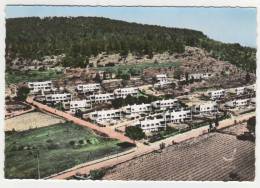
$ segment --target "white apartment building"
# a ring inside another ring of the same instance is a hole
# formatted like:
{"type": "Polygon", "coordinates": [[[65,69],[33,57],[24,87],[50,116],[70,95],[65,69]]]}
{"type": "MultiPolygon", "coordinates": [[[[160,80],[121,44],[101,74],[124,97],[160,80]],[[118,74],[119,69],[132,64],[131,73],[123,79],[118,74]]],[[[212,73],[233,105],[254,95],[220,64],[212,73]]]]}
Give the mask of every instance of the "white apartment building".
{"type": "Polygon", "coordinates": [[[240,95],[245,94],[246,88],[244,87],[237,87],[239,88],[235,88],[236,95],[240,95]]]}
{"type": "Polygon", "coordinates": [[[89,101],[85,99],[86,100],[78,100],[70,101],[69,104],[69,111],[72,113],[74,113],[78,110],[85,111],[87,108],[91,106],[90,103],[90,101],[89,101]]]}
{"type": "Polygon", "coordinates": [[[154,84],[154,88],[162,88],[170,85],[172,82],[168,80],[164,80],[160,81],[154,84]]]}
{"type": "Polygon", "coordinates": [[[98,122],[111,121],[109,120],[120,119],[121,117],[121,110],[119,109],[113,109],[111,110],[105,110],[92,112],[89,114],[89,118],[94,121],[98,122]]]}
{"type": "Polygon", "coordinates": [[[126,95],[137,96],[138,92],[139,94],[139,89],[135,87],[131,87],[127,88],[119,88],[114,90],[115,99],[116,98],[125,98],[128,96],[126,95]]]}
{"type": "Polygon", "coordinates": [[[77,85],[77,88],[76,88],[79,93],[95,92],[100,90],[101,87],[99,83],[92,83],[88,84],[83,84],[77,85]]]}
{"type": "Polygon", "coordinates": [[[156,75],[156,80],[160,82],[163,81],[163,82],[168,80],[168,78],[166,74],[158,74],[160,75],[156,75]]]}
{"type": "Polygon", "coordinates": [[[167,125],[167,123],[181,123],[192,119],[191,111],[189,110],[179,110],[181,111],[177,111],[167,112],[160,117],[159,118],[148,116],[150,117],[147,117],[143,120],[138,120],[133,123],[132,126],[137,126],[143,129],[144,132],[152,132],[157,131],[160,129],[165,129],[167,125]]]}
{"type": "Polygon", "coordinates": [[[246,86],[247,89],[252,90],[255,92],[256,92],[256,84],[251,84],[253,85],[246,86]]]}
{"type": "Polygon", "coordinates": [[[252,99],[246,98],[248,99],[240,99],[229,101],[225,103],[225,106],[229,108],[233,108],[247,106],[250,104],[251,100],[252,99]]]}
{"type": "Polygon", "coordinates": [[[218,90],[210,91],[209,90],[208,94],[211,98],[213,100],[219,99],[224,97],[226,93],[227,92],[223,89],[218,90]]]}
{"type": "Polygon", "coordinates": [[[71,101],[72,97],[70,93],[63,93],[61,94],[49,94],[45,96],[45,99],[47,103],[52,103],[57,104],[55,103],[63,102],[65,103],[71,101]]]}
{"type": "Polygon", "coordinates": [[[164,117],[167,123],[181,123],[192,119],[192,117],[191,110],[182,110],[178,111],[166,112],[164,115],[164,117]]]}
{"type": "Polygon", "coordinates": [[[218,104],[214,101],[208,101],[210,102],[206,102],[201,104],[194,105],[192,108],[192,112],[198,114],[208,114],[217,113],[218,111],[218,104]]]}
{"type": "Polygon", "coordinates": [[[112,93],[106,93],[102,94],[94,94],[89,96],[88,98],[91,102],[98,103],[107,102],[115,99],[114,94],[112,93]]]}
{"type": "Polygon", "coordinates": [[[151,111],[152,109],[152,108],[151,104],[135,104],[133,105],[129,105],[122,107],[122,111],[127,115],[137,114],[142,113],[146,113],[151,111]]]}
{"type": "Polygon", "coordinates": [[[154,108],[158,110],[163,110],[175,108],[179,106],[179,103],[177,99],[170,99],[166,100],[161,100],[155,101],[151,103],[153,108],[154,108]]]}
{"type": "Polygon", "coordinates": [[[30,90],[30,92],[34,94],[37,93],[41,91],[45,92],[46,91],[52,91],[54,89],[53,86],[52,81],[44,81],[40,82],[28,82],[28,87],[30,90]]]}
{"type": "Polygon", "coordinates": [[[254,97],[255,98],[251,98],[251,104],[255,105],[256,103],[256,98],[254,97]]]}
{"type": "Polygon", "coordinates": [[[161,129],[165,129],[166,127],[166,123],[164,119],[162,118],[152,118],[148,117],[150,118],[146,118],[143,120],[138,120],[133,123],[132,126],[136,126],[140,127],[143,131],[147,133],[148,132],[152,132],[159,131],[161,129]]]}
{"type": "Polygon", "coordinates": [[[191,80],[192,78],[196,80],[202,79],[206,79],[212,76],[212,74],[210,73],[190,73],[192,74],[188,74],[188,79],[191,80]]]}

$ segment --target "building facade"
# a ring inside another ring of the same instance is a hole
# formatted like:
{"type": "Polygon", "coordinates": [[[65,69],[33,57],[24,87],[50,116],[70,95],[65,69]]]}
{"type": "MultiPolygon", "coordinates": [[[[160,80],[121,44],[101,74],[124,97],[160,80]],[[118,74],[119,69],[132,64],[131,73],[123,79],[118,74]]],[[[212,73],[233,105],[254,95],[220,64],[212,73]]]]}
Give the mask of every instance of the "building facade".
{"type": "Polygon", "coordinates": [[[144,120],[140,120],[136,121],[131,125],[136,126],[137,126],[141,128],[143,131],[147,133],[148,132],[155,132],[166,128],[166,124],[164,119],[162,118],[145,118],[144,120]]]}
{"type": "Polygon", "coordinates": [[[209,91],[208,94],[212,100],[215,100],[220,99],[224,97],[225,97],[226,93],[227,92],[223,89],[221,89],[219,90],[209,91]]]}
{"type": "Polygon", "coordinates": [[[114,90],[114,91],[115,98],[126,98],[128,95],[133,96],[137,96],[139,92],[139,89],[135,87],[131,87],[127,88],[119,88],[114,90]]]}
{"type": "Polygon", "coordinates": [[[95,103],[99,103],[108,102],[115,99],[114,94],[112,93],[105,93],[103,94],[95,94],[88,96],[88,98],[91,102],[95,103]]]}
{"type": "Polygon", "coordinates": [[[42,82],[28,82],[28,88],[29,88],[31,93],[34,94],[40,92],[46,92],[54,90],[53,86],[52,81],[44,81],[42,82]]]}
{"type": "Polygon", "coordinates": [[[124,114],[129,115],[135,114],[146,113],[151,112],[152,108],[151,104],[136,104],[132,105],[129,105],[122,107],[122,112],[123,110],[124,114]]]}
{"type": "Polygon", "coordinates": [[[235,100],[229,101],[225,103],[225,107],[232,108],[247,106],[250,104],[251,100],[252,99],[239,99],[235,100]]]}
{"type": "Polygon", "coordinates": [[[69,104],[69,111],[70,113],[74,113],[78,110],[84,111],[91,106],[90,103],[90,101],[86,100],[73,100],[75,101],[70,101],[69,104]]]}
{"type": "Polygon", "coordinates": [[[111,110],[105,110],[92,112],[89,114],[89,118],[94,121],[99,122],[109,121],[111,120],[120,119],[121,117],[121,113],[122,113],[120,109],[115,109],[111,110]]]}
{"type": "Polygon", "coordinates": [[[76,90],[80,93],[82,93],[95,92],[100,91],[101,86],[100,85],[99,83],[93,83],[89,84],[83,84],[77,85],[77,86],[76,90]]]}
{"type": "Polygon", "coordinates": [[[191,110],[181,110],[177,111],[167,112],[164,114],[164,117],[167,123],[182,123],[186,121],[190,121],[192,118],[191,110]]]}
{"type": "Polygon", "coordinates": [[[173,109],[179,107],[179,103],[177,99],[168,99],[166,100],[161,100],[155,101],[151,103],[153,108],[157,110],[162,110],[173,109]]]}
{"type": "Polygon", "coordinates": [[[210,114],[214,113],[213,114],[218,112],[218,104],[214,101],[209,101],[211,102],[207,102],[200,104],[199,104],[192,106],[192,112],[196,114],[210,114]]]}
{"type": "Polygon", "coordinates": [[[60,102],[67,103],[71,101],[72,97],[70,93],[64,93],[60,94],[49,94],[45,96],[45,100],[47,103],[51,103],[56,104],[60,102]]]}

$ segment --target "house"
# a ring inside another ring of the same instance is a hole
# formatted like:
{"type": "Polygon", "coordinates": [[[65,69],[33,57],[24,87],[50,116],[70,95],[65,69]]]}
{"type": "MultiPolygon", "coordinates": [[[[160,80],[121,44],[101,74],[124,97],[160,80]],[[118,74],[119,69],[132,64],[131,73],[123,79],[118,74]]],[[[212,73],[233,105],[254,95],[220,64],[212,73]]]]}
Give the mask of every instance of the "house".
{"type": "MultiPolygon", "coordinates": [[[[89,101],[85,99],[86,100],[78,100],[70,101],[68,107],[69,105],[69,112],[74,114],[77,110],[85,111],[87,108],[91,106],[90,103],[90,101],[89,101]]],[[[66,102],[65,105],[67,104],[66,102]]]]}
{"type": "Polygon", "coordinates": [[[245,89],[256,92],[256,84],[253,84],[245,87],[247,88],[245,89]]]}
{"type": "Polygon", "coordinates": [[[52,81],[43,81],[41,82],[28,82],[28,88],[29,88],[31,93],[34,94],[41,92],[51,91],[54,90],[53,86],[52,81]]]}
{"type": "Polygon", "coordinates": [[[225,107],[229,108],[233,108],[247,106],[250,104],[251,100],[252,99],[246,98],[248,99],[240,99],[229,101],[225,103],[225,107]]]}
{"type": "Polygon", "coordinates": [[[164,118],[167,123],[180,123],[191,120],[192,118],[191,110],[190,109],[182,110],[184,109],[176,111],[171,111],[171,112],[169,111],[164,114],[164,118]]]}
{"type": "Polygon", "coordinates": [[[163,88],[169,86],[171,83],[172,85],[172,82],[168,80],[164,80],[166,81],[160,81],[154,84],[154,88],[163,88]]]}
{"type": "Polygon", "coordinates": [[[161,130],[166,128],[166,123],[164,119],[165,118],[160,118],[152,117],[154,118],[148,117],[143,120],[138,120],[134,122],[133,122],[132,126],[136,126],[140,127],[143,131],[147,133],[149,132],[153,132],[161,130]]]}
{"type": "Polygon", "coordinates": [[[168,80],[168,78],[166,74],[158,74],[160,75],[156,75],[156,80],[159,82],[163,81],[163,82],[168,80]]]}
{"type": "Polygon", "coordinates": [[[88,96],[88,98],[91,102],[96,103],[101,103],[110,101],[115,99],[114,94],[112,93],[104,93],[102,94],[95,94],[88,96]]]}
{"type": "Polygon", "coordinates": [[[212,74],[210,73],[190,73],[192,74],[188,74],[188,78],[189,80],[194,79],[195,80],[206,79],[212,76],[212,74]]]}
{"type": "Polygon", "coordinates": [[[241,95],[245,94],[246,88],[244,87],[237,87],[239,88],[235,88],[236,95],[241,95]]]}
{"type": "Polygon", "coordinates": [[[100,90],[101,87],[99,83],[93,83],[89,84],[83,84],[77,85],[77,86],[76,90],[80,93],[96,92],[100,90]]]}
{"type": "Polygon", "coordinates": [[[208,114],[217,113],[218,111],[218,104],[214,101],[210,101],[208,102],[197,104],[192,106],[192,112],[196,114],[208,114]]]}
{"type": "Polygon", "coordinates": [[[141,128],[145,132],[153,132],[165,129],[168,123],[180,123],[191,120],[192,116],[191,114],[191,110],[181,110],[177,111],[168,111],[166,112],[162,115],[153,116],[149,116],[142,120],[138,120],[134,122],[133,122],[132,126],[137,126],[141,128]]]}
{"type": "Polygon", "coordinates": [[[132,105],[129,105],[122,107],[122,111],[127,115],[137,114],[150,112],[152,109],[152,108],[151,104],[136,104],[132,105]]]}
{"type": "Polygon", "coordinates": [[[256,103],[256,98],[254,97],[255,98],[251,98],[251,104],[255,105],[256,103]]]}
{"type": "Polygon", "coordinates": [[[179,103],[177,99],[168,99],[166,100],[161,100],[155,101],[151,103],[153,108],[157,110],[162,110],[171,109],[179,107],[179,103]]]}
{"type": "Polygon", "coordinates": [[[61,94],[49,94],[45,96],[45,100],[47,103],[51,103],[56,104],[60,102],[66,103],[70,101],[71,101],[72,97],[70,93],[63,93],[61,94]]]}
{"type": "Polygon", "coordinates": [[[220,90],[209,91],[208,94],[212,100],[220,99],[224,97],[225,97],[226,91],[224,89],[220,89],[220,90]]]}
{"type": "Polygon", "coordinates": [[[114,90],[114,91],[115,98],[126,98],[128,95],[133,96],[137,96],[139,92],[139,89],[135,87],[131,87],[127,88],[119,88],[114,90]]]}
{"type": "Polygon", "coordinates": [[[109,121],[111,120],[120,119],[121,117],[121,110],[119,109],[113,109],[111,110],[105,110],[92,112],[89,114],[89,118],[94,121],[99,122],[109,121]]]}

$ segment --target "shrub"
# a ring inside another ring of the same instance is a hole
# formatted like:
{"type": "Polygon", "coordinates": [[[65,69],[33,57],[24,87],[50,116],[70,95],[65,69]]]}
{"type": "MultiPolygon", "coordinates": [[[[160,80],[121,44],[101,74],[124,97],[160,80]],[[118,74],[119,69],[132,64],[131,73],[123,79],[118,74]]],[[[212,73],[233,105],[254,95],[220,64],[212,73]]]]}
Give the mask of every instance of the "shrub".
{"type": "Polygon", "coordinates": [[[141,128],[136,126],[128,126],[130,127],[126,127],[125,131],[125,135],[134,140],[140,140],[144,138],[145,136],[145,134],[141,128]]]}
{"type": "Polygon", "coordinates": [[[90,179],[95,180],[101,180],[104,176],[107,170],[104,168],[101,169],[93,170],[90,171],[90,179]]]}
{"type": "Polygon", "coordinates": [[[68,143],[72,146],[76,145],[75,144],[75,141],[73,140],[72,140],[68,143]]]}

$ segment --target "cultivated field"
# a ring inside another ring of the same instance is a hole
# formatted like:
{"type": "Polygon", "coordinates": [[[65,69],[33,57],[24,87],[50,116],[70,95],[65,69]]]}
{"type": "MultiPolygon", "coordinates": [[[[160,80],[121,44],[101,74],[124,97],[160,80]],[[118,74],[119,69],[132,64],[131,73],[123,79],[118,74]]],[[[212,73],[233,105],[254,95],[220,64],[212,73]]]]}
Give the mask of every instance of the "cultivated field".
{"type": "Polygon", "coordinates": [[[22,131],[30,129],[44,127],[55,124],[59,123],[63,123],[64,121],[63,119],[50,115],[39,112],[32,112],[17,116],[16,117],[5,120],[5,131],[11,131],[13,130],[18,131],[22,131]]]}
{"type": "Polygon", "coordinates": [[[212,133],[187,141],[177,145],[168,147],[161,152],[154,152],[137,158],[121,164],[108,171],[103,179],[110,180],[158,180],[193,181],[227,181],[231,180],[246,181],[250,181],[254,180],[255,172],[255,143],[248,141],[243,141],[237,140],[235,136],[226,134],[216,133],[212,133]]]}
{"type": "Polygon", "coordinates": [[[57,71],[53,70],[39,71],[35,70],[27,71],[16,71],[12,70],[12,71],[7,70],[5,74],[5,78],[6,82],[7,85],[19,83],[31,81],[47,80],[51,80],[58,79],[63,77],[62,73],[58,73],[57,71]]]}
{"type": "Polygon", "coordinates": [[[38,178],[37,161],[37,149],[39,152],[39,169],[41,178],[57,173],[85,162],[100,158],[126,150],[127,148],[120,145],[118,140],[98,136],[88,129],[69,123],[64,123],[21,132],[11,132],[5,135],[5,177],[10,179],[15,178],[38,178]]]}

